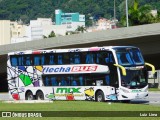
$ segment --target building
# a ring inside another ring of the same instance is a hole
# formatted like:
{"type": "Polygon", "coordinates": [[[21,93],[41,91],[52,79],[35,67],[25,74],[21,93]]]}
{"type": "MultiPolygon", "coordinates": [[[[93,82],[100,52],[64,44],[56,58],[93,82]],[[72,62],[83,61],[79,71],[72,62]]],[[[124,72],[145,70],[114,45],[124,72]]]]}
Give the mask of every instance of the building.
{"type": "Polygon", "coordinates": [[[151,14],[155,17],[157,14],[157,10],[151,10],[151,14]]]}
{"type": "Polygon", "coordinates": [[[0,45],[9,44],[10,44],[11,34],[10,24],[10,20],[0,20],[0,45]]]}
{"type": "Polygon", "coordinates": [[[116,28],[116,24],[117,20],[109,20],[104,18],[100,18],[96,23],[96,25],[89,28],[88,29],[87,31],[90,32],[98,31],[103,30],[113,29],[116,28]]]}
{"type": "Polygon", "coordinates": [[[19,21],[17,22],[16,20],[15,22],[8,20],[0,20],[0,45],[3,45],[13,43],[22,42],[31,40],[32,39],[28,38],[28,34],[27,29],[28,26],[24,25],[19,21]]]}
{"type": "Polygon", "coordinates": [[[11,21],[10,24],[11,33],[11,37],[23,37],[25,34],[25,27],[23,26],[26,26],[18,22],[15,22],[11,21]]]}
{"type": "Polygon", "coordinates": [[[12,22],[10,23],[11,33],[11,43],[15,43],[20,42],[30,41],[31,39],[28,34],[29,33],[27,28],[29,27],[27,25],[23,25],[20,21],[18,22],[12,22]]]}
{"type": "Polygon", "coordinates": [[[79,26],[84,26],[85,28],[85,15],[81,15],[78,13],[63,13],[61,10],[57,9],[59,10],[55,10],[55,20],[56,18],[55,24],[53,23],[51,18],[37,18],[37,20],[30,20],[30,24],[27,26],[28,25],[24,25],[14,22],[12,24],[11,31],[12,34],[11,43],[21,42],[33,40],[43,39],[44,37],[48,37],[51,33],[53,30],[57,37],[58,36],[62,36],[66,35],[67,32],[71,32],[76,30],[78,27],[79,26]]]}
{"type": "Polygon", "coordinates": [[[103,18],[102,18],[98,20],[97,25],[97,30],[103,30],[112,29],[116,26],[116,22],[114,20],[110,20],[103,18]]]}
{"type": "Polygon", "coordinates": [[[63,13],[62,10],[58,9],[56,10],[55,11],[55,24],[58,25],[63,25],[67,27],[67,31],[75,31],[78,27],[79,26],[84,26],[85,28],[85,15],[82,15],[77,12],[75,13],[63,13]]]}
{"type": "Polygon", "coordinates": [[[43,33],[42,22],[38,20],[31,20],[30,23],[30,27],[29,25],[31,33],[31,34],[30,38],[31,36],[31,40],[42,39],[43,37],[43,33]]]}
{"type": "Polygon", "coordinates": [[[48,37],[53,30],[55,32],[53,28],[53,23],[51,18],[37,18],[37,20],[36,20],[39,24],[42,30],[42,35],[48,37]]]}
{"type": "Polygon", "coordinates": [[[44,32],[43,34],[44,29],[43,31],[43,26],[48,26],[52,25],[52,20],[49,18],[39,18],[36,20],[30,20],[30,24],[28,25],[24,25],[19,22],[12,22],[11,27],[12,34],[11,35],[11,43],[23,42],[28,41],[34,40],[43,39],[43,36],[44,32]]]}

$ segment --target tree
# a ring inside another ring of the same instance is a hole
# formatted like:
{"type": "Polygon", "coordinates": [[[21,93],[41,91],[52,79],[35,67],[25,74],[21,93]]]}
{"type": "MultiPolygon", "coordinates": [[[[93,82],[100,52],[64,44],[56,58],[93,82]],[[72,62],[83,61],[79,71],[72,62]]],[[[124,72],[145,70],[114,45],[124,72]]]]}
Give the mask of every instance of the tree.
{"type": "Polygon", "coordinates": [[[84,33],[85,30],[86,32],[86,28],[83,26],[78,26],[76,30],[78,32],[84,33]]]}
{"type": "Polygon", "coordinates": [[[53,32],[55,31],[51,31],[50,35],[48,36],[49,38],[54,37],[56,37],[55,33],[53,32]]]}
{"type": "MultiPolygon", "coordinates": [[[[40,17],[49,18],[55,19],[55,9],[62,9],[63,12],[69,13],[73,13],[78,12],[85,15],[85,18],[86,26],[91,26],[92,24],[92,20],[91,22],[90,17],[93,17],[94,20],[96,20],[97,16],[102,17],[109,19],[113,18],[114,4],[114,0],[0,0],[0,20],[5,19],[14,21],[17,20],[21,19],[24,23],[28,24],[30,20],[34,20],[40,17]]],[[[120,20],[121,17],[125,15],[125,0],[116,0],[116,18],[120,20]]],[[[160,0],[138,0],[140,6],[145,6],[143,5],[148,4],[152,6],[152,8],[157,8],[155,9],[160,10],[160,0]]],[[[134,0],[128,0],[128,3],[129,7],[133,4],[134,0]]],[[[157,21],[157,19],[154,19],[150,22],[157,21]]]]}
{"type": "Polygon", "coordinates": [[[20,18],[23,22],[25,24],[29,23],[29,21],[30,21],[28,16],[26,15],[21,15],[20,18]]]}
{"type": "Polygon", "coordinates": [[[155,23],[153,21],[154,17],[151,13],[151,6],[149,5],[145,5],[139,8],[139,12],[140,14],[138,20],[139,18],[139,23],[140,25],[144,24],[155,23]]]}
{"type": "Polygon", "coordinates": [[[44,39],[47,38],[44,34],[43,37],[44,39]]]}

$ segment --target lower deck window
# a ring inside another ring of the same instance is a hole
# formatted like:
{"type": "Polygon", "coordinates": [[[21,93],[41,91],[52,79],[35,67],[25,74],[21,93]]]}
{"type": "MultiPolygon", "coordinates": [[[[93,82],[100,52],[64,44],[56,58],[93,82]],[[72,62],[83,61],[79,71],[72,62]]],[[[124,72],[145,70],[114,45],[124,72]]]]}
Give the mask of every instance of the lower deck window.
{"type": "Polygon", "coordinates": [[[107,74],[81,74],[77,75],[43,75],[42,77],[44,86],[99,86],[110,85],[110,76],[107,74]]]}

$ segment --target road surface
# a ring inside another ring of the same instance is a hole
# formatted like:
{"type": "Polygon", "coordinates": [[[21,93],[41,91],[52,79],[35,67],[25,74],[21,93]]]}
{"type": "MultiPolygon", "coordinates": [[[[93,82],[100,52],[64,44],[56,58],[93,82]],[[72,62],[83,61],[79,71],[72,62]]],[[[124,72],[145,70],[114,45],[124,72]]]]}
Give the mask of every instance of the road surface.
{"type": "MultiPolygon", "coordinates": [[[[156,105],[160,105],[160,92],[149,92],[149,97],[147,99],[143,100],[132,100],[131,103],[136,104],[147,104],[156,105]]],[[[9,96],[8,93],[0,93],[0,100],[9,100],[9,96]]]]}

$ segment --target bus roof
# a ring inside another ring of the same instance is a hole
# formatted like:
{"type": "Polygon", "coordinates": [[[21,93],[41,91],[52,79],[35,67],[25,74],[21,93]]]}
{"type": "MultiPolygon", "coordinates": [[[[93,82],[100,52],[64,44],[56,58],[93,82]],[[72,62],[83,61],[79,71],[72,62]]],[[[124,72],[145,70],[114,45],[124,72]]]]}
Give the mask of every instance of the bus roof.
{"type": "Polygon", "coordinates": [[[35,54],[50,53],[55,53],[70,52],[74,52],[89,51],[108,51],[112,49],[119,48],[136,48],[138,47],[130,46],[107,46],[99,47],[95,46],[95,47],[79,48],[75,48],[63,49],[56,49],[42,50],[29,50],[21,51],[9,52],[8,55],[15,55],[30,54],[35,54]]]}

